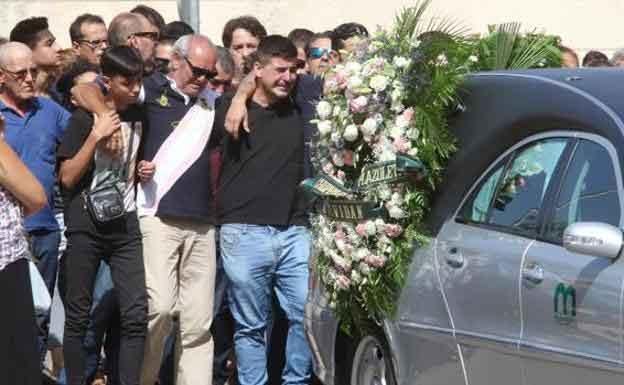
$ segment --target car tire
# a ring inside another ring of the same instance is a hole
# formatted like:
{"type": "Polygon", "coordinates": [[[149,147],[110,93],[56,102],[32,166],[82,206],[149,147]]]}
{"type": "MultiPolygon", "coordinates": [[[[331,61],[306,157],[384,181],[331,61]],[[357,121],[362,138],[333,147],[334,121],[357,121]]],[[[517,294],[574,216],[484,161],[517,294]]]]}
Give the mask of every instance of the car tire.
{"type": "Polygon", "coordinates": [[[357,348],[353,357],[350,381],[350,385],[396,385],[392,364],[392,362],[386,342],[377,336],[368,335],[360,339],[357,348]]]}

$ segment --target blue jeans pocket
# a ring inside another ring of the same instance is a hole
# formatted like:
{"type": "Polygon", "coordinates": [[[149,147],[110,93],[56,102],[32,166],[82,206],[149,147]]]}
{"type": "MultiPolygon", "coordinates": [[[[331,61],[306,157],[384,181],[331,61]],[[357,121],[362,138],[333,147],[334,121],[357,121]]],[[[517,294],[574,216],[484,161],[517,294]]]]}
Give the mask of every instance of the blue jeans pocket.
{"type": "Polygon", "coordinates": [[[242,224],[241,225],[235,224],[228,225],[223,225],[220,230],[219,239],[220,245],[223,250],[228,250],[230,251],[236,248],[240,242],[241,237],[246,231],[246,225],[242,224]]]}

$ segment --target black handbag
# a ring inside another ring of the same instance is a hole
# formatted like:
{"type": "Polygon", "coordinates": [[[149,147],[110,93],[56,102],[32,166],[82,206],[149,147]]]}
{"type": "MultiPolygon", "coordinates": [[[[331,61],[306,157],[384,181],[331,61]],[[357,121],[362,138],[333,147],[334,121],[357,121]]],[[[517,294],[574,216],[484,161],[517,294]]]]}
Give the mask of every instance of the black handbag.
{"type": "Polygon", "coordinates": [[[106,181],[107,177],[104,183],[97,187],[84,192],[85,205],[95,224],[106,224],[122,217],[126,214],[123,192],[119,188],[119,182],[126,182],[127,176],[127,171],[132,154],[132,150],[134,138],[134,125],[132,125],[132,129],[130,133],[130,139],[126,159],[122,167],[121,174],[115,173],[108,174],[113,177],[110,181],[106,181]]]}

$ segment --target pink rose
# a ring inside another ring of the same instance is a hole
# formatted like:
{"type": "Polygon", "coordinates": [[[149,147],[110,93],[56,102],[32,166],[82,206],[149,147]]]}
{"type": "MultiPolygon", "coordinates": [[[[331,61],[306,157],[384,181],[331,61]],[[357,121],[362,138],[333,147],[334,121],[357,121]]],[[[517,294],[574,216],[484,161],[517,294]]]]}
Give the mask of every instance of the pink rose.
{"type": "Polygon", "coordinates": [[[345,181],[346,179],[346,175],[344,171],[340,170],[338,170],[336,174],[336,178],[337,178],[342,181],[345,181]]]}
{"type": "Polygon", "coordinates": [[[387,260],[385,256],[374,255],[370,255],[365,258],[365,262],[370,266],[372,267],[379,268],[383,267],[386,263],[387,260]]]}
{"type": "Polygon", "coordinates": [[[410,144],[408,140],[402,137],[398,137],[394,139],[393,146],[395,151],[399,153],[406,153],[408,152],[410,148],[410,144]]]}
{"type": "Polygon", "coordinates": [[[408,122],[410,122],[413,120],[414,112],[413,108],[409,108],[405,110],[404,110],[402,114],[403,118],[408,122]]]}
{"type": "Polygon", "coordinates": [[[384,229],[387,236],[391,238],[395,238],[402,234],[403,230],[401,226],[397,224],[386,224],[384,229]]]}
{"type": "Polygon", "coordinates": [[[353,162],[354,155],[353,151],[349,150],[344,150],[343,153],[343,160],[345,165],[349,166],[353,166],[354,160],[353,162]]]}
{"type": "Polygon", "coordinates": [[[336,240],[340,240],[344,241],[346,238],[346,237],[345,233],[341,230],[337,230],[334,235],[336,239],[336,240]]]}
{"type": "Polygon", "coordinates": [[[356,98],[351,100],[349,104],[350,108],[353,113],[360,113],[365,112],[366,107],[368,103],[368,100],[366,96],[360,96],[356,98]]]}
{"type": "Polygon", "coordinates": [[[336,285],[339,289],[344,290],[348,289],[351,284],[351,280],[346,276],[341,274],[337,276],[336,277],[336,285]]]}
{"type": "Polygon", "coordinates": [[[356,227],[355,232],[362,237],[366,237],[367,236],[366,225],[365,223],[359,223],[356,227]]]}

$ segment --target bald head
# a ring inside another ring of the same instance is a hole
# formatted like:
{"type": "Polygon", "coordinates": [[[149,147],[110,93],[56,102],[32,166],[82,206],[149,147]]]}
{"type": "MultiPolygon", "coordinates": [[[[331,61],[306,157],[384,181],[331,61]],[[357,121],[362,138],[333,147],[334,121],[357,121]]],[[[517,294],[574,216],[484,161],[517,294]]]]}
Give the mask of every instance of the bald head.
{"type": "Polygon", "coordinates": [[[150,24],[145,17],[139,14],[125,12],[117,15],[110,23],[108,31],[108,36],[109,44],[112,46],[128,45],[128,40],[132,35],[143,31],[144,25],[145,23],[150,24]]]}
{"type": "Polygon", "coordinates": [[[204,89],[211,73],[216,73],[216,69],[217,53],[216,48],[209,38],[202,35],[197,34],[193,35],[186,35],[178,39],[174,45],[170,71],[170,76],[175,80],[177,85],[189,96],[195,96],[204,89]]]}
{"type": "Polygon", "coordinates": [[[0,45],[0,67],[5,68],[11,70],[15,65],[20,63],[26,61],[32,60],[32,52],[30,48],[26,45],[22,43],[18,42],[10,42],[0,45]]]}

